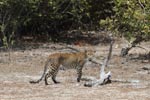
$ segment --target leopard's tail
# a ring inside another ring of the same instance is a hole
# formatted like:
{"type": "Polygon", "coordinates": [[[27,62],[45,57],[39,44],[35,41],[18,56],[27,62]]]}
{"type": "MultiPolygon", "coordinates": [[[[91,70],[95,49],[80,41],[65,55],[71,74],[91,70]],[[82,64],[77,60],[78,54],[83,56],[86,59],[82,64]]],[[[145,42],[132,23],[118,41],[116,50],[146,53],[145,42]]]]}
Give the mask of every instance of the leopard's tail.
{"type": "Polygon", "coordinates": [[[32,84],[39,83],[41,80],[42,82],[42,80],[44,77],[48,68],[49,59],[48,61],[47,59],[45,66],[44,67],[44,71],[41,77],[41,78],[36,81],[32,80],[33,81],[28,81],[32,84]]]}

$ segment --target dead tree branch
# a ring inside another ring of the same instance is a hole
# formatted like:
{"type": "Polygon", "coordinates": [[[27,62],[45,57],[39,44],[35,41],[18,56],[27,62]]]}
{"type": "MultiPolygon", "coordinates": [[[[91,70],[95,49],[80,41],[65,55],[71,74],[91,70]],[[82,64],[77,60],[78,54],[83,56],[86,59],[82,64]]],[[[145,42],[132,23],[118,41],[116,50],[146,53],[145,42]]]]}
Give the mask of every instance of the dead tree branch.
{"type": "Polygon", "coordinates": [[[145,51],[149,52],[149,50],[143,47],[134,45],[131,45],[131,46],[123,48],[122,47],[121,54],[120,53],[121,57],[123,57],[129,54],[127,53],[133,48],[137,47],[145,50],[145,51]]]}
{"type": "Polygon", "coordinates": [[[106,68],[111,57],[112,52],[112,48],[114,41],[111,37],[111,41],[108,55],[104,61],[100,70],[100,79],[95,79],[89,82],[87,82],[83,85],[89,87],[101,85],[103,85],[111,82],[110,78],[111,76],[111,72],[110,71],[107,73],[106,74],[104,68],[105,70],[105,66],[106,68]]]}
{"type": "Polygon", "coordinates": [[[60,50],[69,49],[73,50],[75,52],[81,52],[81,51],[77,49],[72,47],[73,46],[68,46],[67,44],[67,46],[59,48],[53,47],[51,48],[55,50],[60,50]]]}

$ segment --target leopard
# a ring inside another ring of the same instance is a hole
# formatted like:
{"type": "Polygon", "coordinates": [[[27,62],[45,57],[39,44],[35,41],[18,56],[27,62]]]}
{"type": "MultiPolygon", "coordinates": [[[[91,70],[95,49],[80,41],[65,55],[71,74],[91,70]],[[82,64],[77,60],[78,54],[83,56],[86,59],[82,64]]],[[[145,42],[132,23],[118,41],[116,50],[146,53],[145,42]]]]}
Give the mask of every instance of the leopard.
{"type": "Polygon", "coordinates": [[[56,53],[54,53],[49,55],[45,64],[43,73],[40,79],[36,80],[37,81],[32,80],[29,82],[33,84],[41,82],[43,80],[45,81],[45,85],[48,85],[48,78],[51,77],[51,78],[54,83],[55,84],[60,83],[60,82],[56,80],[56,76],[60,68],[60,66],[62,66],[68,69],[76,69],[77,73],[77,82],[80,82],[82,75],[82,71],[83,67],[87,61],[89,61],[93,58],[96,51],[92,50],[84,50],[86,51],[77,52],[61,53],[62,52],[56,53]]]}

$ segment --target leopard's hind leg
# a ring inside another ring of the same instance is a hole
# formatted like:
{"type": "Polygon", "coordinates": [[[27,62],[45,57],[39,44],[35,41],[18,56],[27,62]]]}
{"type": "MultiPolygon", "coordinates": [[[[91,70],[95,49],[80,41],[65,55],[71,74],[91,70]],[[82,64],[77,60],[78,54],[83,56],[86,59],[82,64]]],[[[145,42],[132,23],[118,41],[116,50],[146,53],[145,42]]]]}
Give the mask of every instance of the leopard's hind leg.
{"type": "Polygon", "coordinates": [[[61,83],[58,81],[56,81],[56,76],[59,70],[58,68],[52,76],[52,79],[55,84],[61,83]]]}
{"type": "Polygon", "coordinates": [[[57,66],[55,65],[56,66],[52,65],[51,66],[49,70],[47,74],[46,72],[45,79],[45,85],[48,85],[48,78],[51,77],[52,77],[52,81],[56,84],[61,82],[56,81],[56,76],[58,72],[59,68],[58,64],[57,66]]]}

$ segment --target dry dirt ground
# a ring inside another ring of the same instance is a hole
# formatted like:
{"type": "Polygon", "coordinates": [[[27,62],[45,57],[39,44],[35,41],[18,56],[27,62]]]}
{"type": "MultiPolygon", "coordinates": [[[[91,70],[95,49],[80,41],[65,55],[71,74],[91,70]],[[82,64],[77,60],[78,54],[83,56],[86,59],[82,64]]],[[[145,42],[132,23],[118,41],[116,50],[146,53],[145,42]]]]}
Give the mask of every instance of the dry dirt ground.
{"type": "MultiPolygon", "coordinates": [[[[54,84],[50,78],[49,82],[49,86],[45,86],[44,81],[38,84],[30,84],[29,81],[33,79],[34,80],[38,79],[41,75],[43,71],[43,67],[47,56],[52,53],[57,52],[61,52],[53,49],[54,45],[56,47],[63,46],[63,44],[41,44],[38,46],[34,47],[27,47],[27,49],[16,49],[10,52],[10,62],[9,60],[9,56],[8,52],[4,51],[0,51],[0,100],[150,100],[150,63],[149,59],[143,59],[145,58],[140,59],[136,54],[141,53],[147,52],[145,50],[138,48],[131,50],[132,56],[127,62],[126,59],[119,56],[121,48],[124,44],[114,44],[112,56],[109,66],[105,71],[112,71],[112,80],[118,79],[123,80],[127,80],[131,83],[119,82],[113,82],[110,84],[94,87],[84,87],[85,80],[79,83],[76,82],[76,72],[74,69],[66,70],[60,70],[58,74],[57,79],[62,83],[58,84],[54,84]]],[[[98,78],[99,76],[99,72],[100,66],[91,63],[87,63],[83,70],[83,77],[90,76],[98,78]]],[[[109,45],[99,45],[91,47],[96,49],[98,58],[102,61],[108,52],[109,45]]],[[[150,42],[143,44],[149,51],[150,47],[150,42]]],[[[81,47],[84,48],[86,47],[81,47]]]]}

